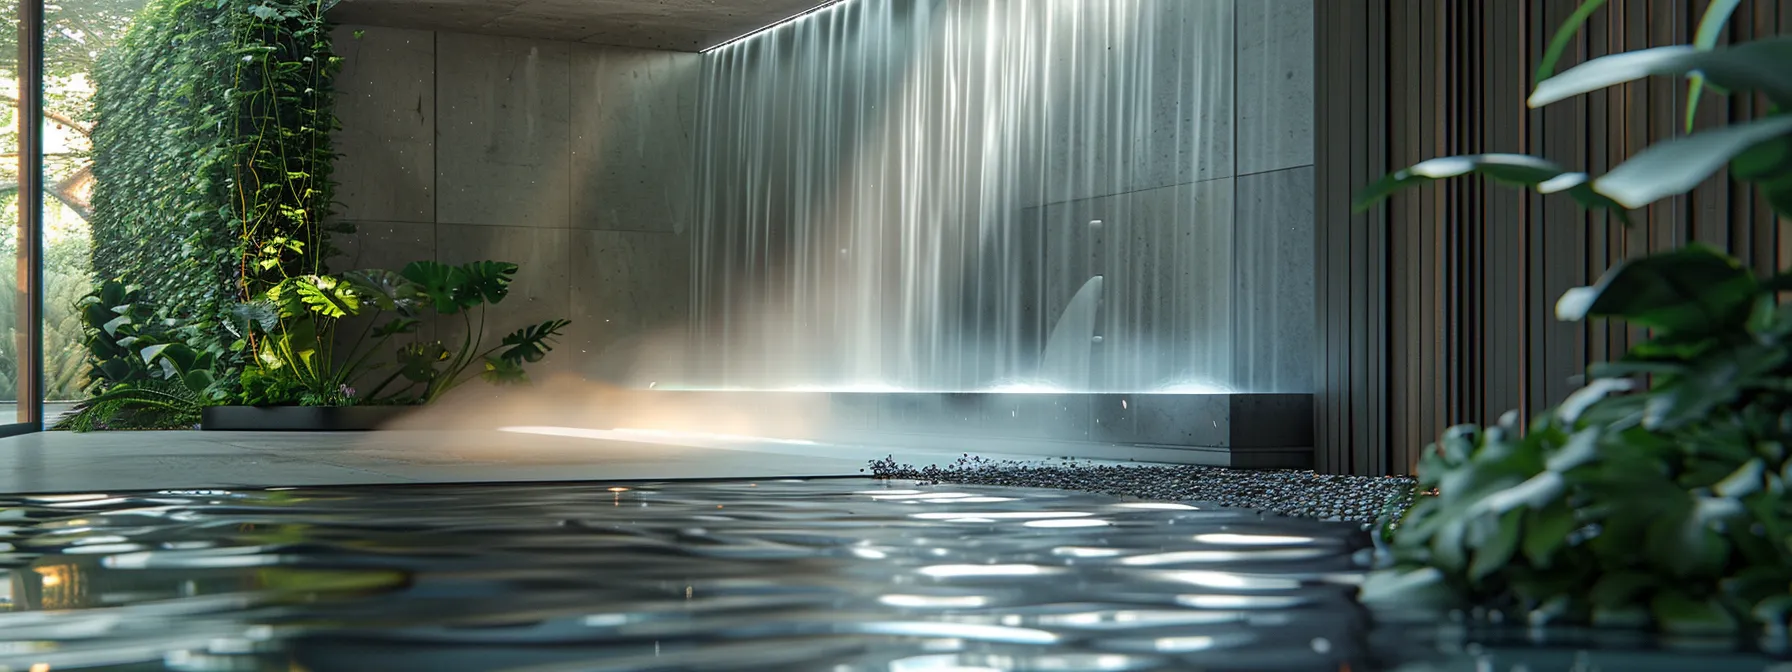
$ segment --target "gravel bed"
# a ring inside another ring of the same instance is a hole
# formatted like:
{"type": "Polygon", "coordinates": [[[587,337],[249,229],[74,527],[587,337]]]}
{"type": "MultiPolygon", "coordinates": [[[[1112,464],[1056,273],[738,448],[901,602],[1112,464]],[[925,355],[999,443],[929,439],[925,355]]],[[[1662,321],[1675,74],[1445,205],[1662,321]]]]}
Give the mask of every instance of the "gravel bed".
{"type": "Polygon", "coordinates": [[[871,462],[867,470],[876,478],[914,480],[927,484],[954,484],[1052,488],[1165,501],[1183,501],[1251,509],[1284,515],[1325,520],[1371,523],[1410,505],[1416,483],[1407,477],[1371,477],[1326,475],[1308,471],[1280,470],[1250,470],[1183,465],[1109,465],[1070,461],[1042,463],[1007,460],[998,461],[966,454],[951,465],[917,468],[889,457],[871,462]]]}

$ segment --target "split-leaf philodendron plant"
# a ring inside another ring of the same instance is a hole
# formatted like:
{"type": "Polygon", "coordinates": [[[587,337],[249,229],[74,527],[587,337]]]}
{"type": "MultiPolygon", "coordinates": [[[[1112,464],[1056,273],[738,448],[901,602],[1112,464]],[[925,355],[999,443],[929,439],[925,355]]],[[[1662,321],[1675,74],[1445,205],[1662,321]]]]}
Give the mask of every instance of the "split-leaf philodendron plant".
{"type": "Polygon", "coordinates": [[[302,403],[309,405],[401,404],[432,402],[475,376],[499,385],[527,382],[523,364],[541,361],[569,322],[560,318],[518,329],[489,345],[483,334],[488,308],[502,301],[519,266],[507,262],[479,261],[459,266],[420,260],[398,271],[364,270],[333,276],[313,275],[289,277],[238,309],[238,330],[245,336],[236,346],[253,351],[252,363],[242,376],[244,402],[254,405],[302,403]],[[415,336],[429,312],[463,323],[458,345],[415,336]],[[357,337],[344,339],[337,330],[349,319],[363,322],[357,337]],[[365,391],[355,389],[371,373],[391,370],[365,391]],[[397,348],[388,347],[396,340],[406,341],[397,348]]]}
{"type": "Polygon", "coordinates": [[[96,394],[59,425],[72,430],[190,427],[200,421],[201,409],[209,405],[401,405],[430,403],[475,377],[500,385],[528,382],[525,365],[541,361],[570,322],[561,318],[518,328],[492,344],[484,336],[487,309],[505,299],[518,266],[507,262],[483,261],[457,266],[422,260],[397,272],[375,269],[331,275],[290,276],[237,308],[231,330],[241,336],[233,348],[251,355],[239,381],[220,377],[219,354],[179,339],[181,329],[170,320],[158,320],[137,289],[109,280],[82,302],[96,394]],[[461,336],[446,342],[421,337],[420,328],[431,315],[461,322],[461,336]],[[351,334],[339,331],[344,325],[360,328],[351,334]],[[365,392],[355,387],[362,382],[374,382],[365,392]]]}
{"type": "MultiPolygon", "coordinates": [[[[1560,320],[1617,319],[1651,332],[1619,361],[1592,365],[1586,386],[1521,429],[1514,412],[1494,427],[1452,427],[1418,463],[1420,488],[1434,491],[1391,525],[1391,566],[1378,571],[1363,587],[1365,601],[1478,605],[1538,621],[1556,620],[1702,633],[1766,626],[1784,633],[1792,606],[1792,312],[1777,296],[1792,289],[1792,273],[1759,278],[1737,260],[1711,247],[1697,244],[1620,263],[1592,285],[1566,292],[1555,307],[1560,320]]],[[[1792,213],[1792,35],[1719,46],[1717,40],[1738,1],[1714,0],[1691,45],[1647,49],[1594,59],[1553,76],[1554,63],[1601,0],[1586,2],[1546,52],[1530,105],[1536,107],[1645,77],[1683,77],[1692,80],[1690,109],[1703,94],[1764,98],[1772,113],[1752,121],[1705,129],[1653,145],[1603,176],[1591,177],[1537,157],[1496,154],[1433,159],[1392,174],[1366,190],[1357,206],[1365,209],[1405,186],[1474,173],[1548,193],[1562,192],[1587,207],[1611,210],[1627,224],[1626,210],[1685,193],[1726,166],[1734,180],[1755,185],[1782,219],[1792,213]]]]}

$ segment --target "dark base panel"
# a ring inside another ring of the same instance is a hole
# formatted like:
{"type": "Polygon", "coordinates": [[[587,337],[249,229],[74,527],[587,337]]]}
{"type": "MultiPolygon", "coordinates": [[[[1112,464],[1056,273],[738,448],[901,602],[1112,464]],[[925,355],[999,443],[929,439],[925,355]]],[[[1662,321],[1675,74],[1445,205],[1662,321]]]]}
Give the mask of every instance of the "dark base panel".
{"type": "Polygon", "coordinates": [[[205,431],[304,431],[331,432],[376,430],[414,409],[400,406],[328,407],[283,406],[265,407],[241,406],[214,406],[203,409],[201,427],[205,431]]]}

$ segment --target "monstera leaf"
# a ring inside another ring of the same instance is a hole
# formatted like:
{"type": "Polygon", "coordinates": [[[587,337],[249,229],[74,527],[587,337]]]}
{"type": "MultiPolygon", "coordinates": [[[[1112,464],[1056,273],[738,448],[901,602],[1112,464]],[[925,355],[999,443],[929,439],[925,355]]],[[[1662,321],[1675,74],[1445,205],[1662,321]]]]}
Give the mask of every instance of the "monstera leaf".
{"type": "Polygon", "coordinates": [[[502,341],[502,346],[508,346],[500,355],[500,359],[518,365],[524,362],[537,362],[544,358],[552,349],[552,341],[571,322],[563,319],[556,319],[519,329],[506,336],[502,341]]]}
{"type": "Polygon", "coordinates": [[[349,285],[329,276],[298,276],[285,279],[267,290],[262,298],[274,308],[279,319],[293,319],[315,314],[326,318],[339,319],[359,313],[359,299],[349,285]]]}
{"type": "Polygon", "coordinates": [[[257,357],[264,367],[277,369],[289,364],[301,367],[308,371],[315,371],[316,356],[320,346],[316,322],[308,316],[282,320],[262,340],[262,351],[257,357]]]}
{"type": "Polygon", "coordinates": [[[234,325],[240,334],[269,331],[274,328],[280,318],[278,308],[272,302],[264,299],[235,305],[231,310],[234,325]]]}
{"type": "Polygon", "coordinates": [[[415,284],[433,305],[436,311],[443,314],[453,314],[478,305],[478,301],[469,290],[470,278],[464,268],[433,261],[417,261],[407,265],[399,272],[403,278],[415,284]]]}
{"type": "Polygon", "coordinates": [[[440,342],[407,344],[398,351],[399,374],[409,380],[420,383],[430,383],[438,377],[437,365],[449,360],[450,354],[447,348],[440,342]]]}
{"type": "Polygon", "coordinates": [[[371,305],[377,310],[410,314],[429,299],[422,287],[397,272],[381,269],[368,269],[343,273],[343,280],[350,284],[359,295],[363,303],[371,305]]]}
{"type": "Polygon", "coordinates": [[[484,361],[484,369],[480,375],[481,379],[496,385],[521,385],[530,381],[520,362],[502,358],[493,358],[487,357],[484,361]]]}
{"type": "Polygon", "coordinates": [[[472,296],[486,303],[497,304],[507,297],[509,286],[519,268],[515,263],[488,261],[471,262],[462,267],[468,279],[466,289],[472,296]]]}
{"type": "Polygon", "coordinates": [[[300,297],[314,313],[327,317],[339,319],[359,314],[362,300],[350,284],[340,279],[328,276],[308,276],[300,285],[300,297]]]}

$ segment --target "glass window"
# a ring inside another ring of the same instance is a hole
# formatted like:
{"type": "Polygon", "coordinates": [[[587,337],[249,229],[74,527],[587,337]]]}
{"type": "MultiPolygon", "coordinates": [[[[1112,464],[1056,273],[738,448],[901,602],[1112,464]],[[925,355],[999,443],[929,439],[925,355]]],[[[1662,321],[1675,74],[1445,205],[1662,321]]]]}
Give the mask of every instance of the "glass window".
{"type": "Polygon", "coordinates": [[[27,73],[20,67],[18,42],[23,30],[19,0],[0,0],[0,12],[5,15],[5,25],[0,27],[0,94],[0,116],[0,187],[0,257],[0,403],[5,412],[0,423],[27,422],[34,419],[34,410],[29,403],[19,404],[20,399],[31,393],[28,383],[33,355],[29,338],[30,328],[20,324],[20,318],[29,319],[29,311],[21,311],[31,302],[23,272],[30,266],[20,263],[26,252],[20,242],[29,239],[24,228],[31,218],[21,218],[21,206],[28,207],[29,199],[21,199],[20,185],[23,171],[33,159],[21,154],[25,115],[21,114],[21,100],[28,99],[27,73]]]}
{"type": "Polygon", "coordinates": [[[56,0],[45,7],[43,122],[44,126],[43,273],[43,397],[46,419],[53,419],[83,397],[88,381],[78,301],[94,286],[89,219],[93,180],[90,137],[94,122],[95,68],[100,59],[121,40],[146,0],[56,0]]]}

